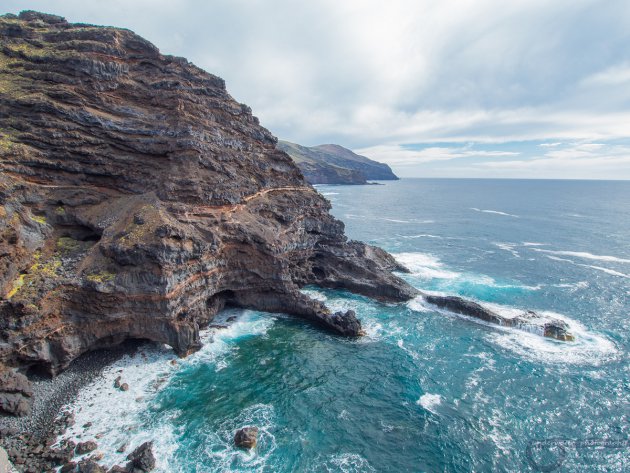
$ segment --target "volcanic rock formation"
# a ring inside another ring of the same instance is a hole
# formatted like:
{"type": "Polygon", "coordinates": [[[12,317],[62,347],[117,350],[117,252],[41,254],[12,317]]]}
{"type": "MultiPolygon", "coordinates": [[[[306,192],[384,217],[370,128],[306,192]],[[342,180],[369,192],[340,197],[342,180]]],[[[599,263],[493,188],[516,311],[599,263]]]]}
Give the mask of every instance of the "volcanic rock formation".
{"type": "MultiPolygon", "coordinates": [[[[335,314],[298,290],[306,285],[343,289],[390,302],[409,300],[419,292],[391,272],[405,270],[386,251],[345,238],[343,224],[329,215],[330,203],[309,185],[288,155],[276,148],[277,139],[257,122],[248,106],[237,103],[227,92],[223,80],[201,70],[184,59],[163,55],[150,43],[128,30],[69,23],[60,17],[30,11],[0,17],[0,373],[0,408],[16,415],[27,413],[32,395],[27,379],[13,370],[30,366],[54,375],[86,351],[114,346],[128,339],[146,339],[168,344],[182,357],[200,347],[199,333],[226,304],[296,315],[342,335],[359,336],[361,325],[353,311],[335,314]]],[[[456,298],[435,296],[429,302],[451,310],[487,319],[475,304],[456,298]]],[[[551,327],[545,335],[563,339],[564,333],[551,327]]]]}
{"type": "Polygon", "coordinates": [[[6,367],[34,366],[54,374],[86,351],[115,345],[127,339],[147,339],[168,344],[183,356],[200,347],[199,332],[226,304],[297,315],[343,335],[356,336],[362,329],[353,312],[333,314],[323,305],[298,291],[307,284],[346,289],[390,302],[413,298],[417,291],[390,272],[403,269],[383,250],[345,239],[343,224],[329,215],[330,203],[307,184],[292,160],[276,147],[276,138],[260,125],[247,106],[236,102],[227,92],[223,80],[200,69],[184,59],[160,54],[155,46],[128,30],[65,22],[63,18],[31,11],[0,17],[0,363],[6,367]]]}

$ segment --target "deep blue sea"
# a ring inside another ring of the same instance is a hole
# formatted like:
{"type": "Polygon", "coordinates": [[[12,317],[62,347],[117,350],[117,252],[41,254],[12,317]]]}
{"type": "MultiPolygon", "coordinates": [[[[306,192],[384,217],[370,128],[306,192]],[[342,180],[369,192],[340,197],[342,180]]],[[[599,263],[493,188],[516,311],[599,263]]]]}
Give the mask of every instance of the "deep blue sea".
{"type": "Polygon", "coordinates": [[[73,406],[78,420],[67,436],[84,440],[96,437],[105,462],[122,464],[127,453],[144,440],[154,439],[159,472],[577,472],[630,472],[629,422],[630,398],[630,182],[500,180],[406,179],[373,186],[321,186],[317,188],[332,202],[334,214],[345,223],[348,236],[388,249],[412,271],[403,277],[418,288],[494,304],[495,310],[531,309],[566,319],[576,337],[575,343],[554,341],[528,332],[491,326],[432,308],[420,298],[404,304],[386,305],[344,292],[307,288],[306,292],[326,302],[332,309],[353,308],[369,334],[358,340],[348,340],[326,333],[290,316],[229,309],[219,317],[239,316],[229,329],[206,331],[204,349],[182,361],[164,347],[149,347],[109,368],[102,379],[83,391],[73,406]],[[232,440],[235,429],[249,424],[260,427],[259,445],[252,453],[234,449],[232,440]],[[120,375],[131,387],[126,393],[113,389],[113,379],[120,375]],[[128,442],[126,454],[115,451],[128,442]]]}

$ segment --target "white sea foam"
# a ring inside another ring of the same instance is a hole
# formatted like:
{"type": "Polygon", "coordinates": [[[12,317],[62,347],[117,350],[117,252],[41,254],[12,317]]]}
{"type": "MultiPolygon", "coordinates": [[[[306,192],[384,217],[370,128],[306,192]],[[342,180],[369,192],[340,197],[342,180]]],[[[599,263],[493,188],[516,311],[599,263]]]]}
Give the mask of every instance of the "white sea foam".
{"type": "Polygon", "coordinates": [[[245,408],[235,417],[229,416],[220,424],[216,430],[206,432],[203,441],[204,448],[201,457],[197,459],[194,471],[208,471],[208,465],[212,463],[212,470],[221,472],[242,471],[274,471],[273,465],[269,465],[270,458],[277,446],[276,440],[273,431],[275,424],[275,412],[272,405],[265,404],[256,404],[245,408]],[[233,439],[234,433],[237,429],[253,425],[258,426],[257,448],[250,450],[245,450],[235,447],[233,439]]]}
{"type": "Polygon", "coordinates": [[[177,358],[171,350],[163,346],[156,346],[142,349],[135,356],[126,356],[104,370],[102,377],[81,390],[75,402],[67,408],[75,414],[75,423],[63,436],[78,442],[96,439],[100,450],[105,455],[103,461],[111,465],[124,462],[126,454],[145,441],[151,440],[155,434],[156,448],[161,453],[157,468],[167,472],[168,459],[173,452],[173,432],[166,424],[149,430],[139,425],[140,415],[147,407],[147,400],[163,387],[164,382],[177,367],[169,362],[177,358]],[[129,384],[129,391],[121,391],[114,387],[114,381],[120,375],[121,382],[129,384]],[[128,452],[124,453],[115,452],[123,444],[129,444],[128,452]]]}
{"type": "Polygon", "coordinates": [[[531,248],[532,250],[549,254],[553,255],[577,257],[585,259],[595,260],[609,262],[626,263],[630,263],[630,259],[615,257],[616,256],[600,255],[592,254],[587,252],[571,251],[560,251],[550,250],[538,248],[531,248]]]}
{"type": "Polygon", "coordinates": [[[382,337],[384,329],[382,324],[378,322],[367,320],[362,320],[362,324],[363,330],[368,339],[373,341],[378,340],[382,337]]]}
{"type": "Polygon", "coordinates": [[[399,253],[393,255],[399,263],[400,263],[410,270],[413,275],[419,277],[426,279],[453,279],[459,277],[460,273],[443,269],[443,265],[438,258],[428,254],[422,253],[399,253]]]}
{"type": "Polygon", "coordinates": [[[346,214],[343,216],[347,219],[356,220],[371,220],[371,218],[367,216],[352,214],[346,214]]]}
{"type": "MultiPolygon", "coordinates": [[[[541,361],[560,364],[565,363],[599,365],[617,356],[618,350],[615,344],[605,336],[596,332],[589,331],[579,322],[564,315],[549,311],[537,311],[541,318],[535,324],[516,327],[507,327],[494,324],[472,317],[451,312],[426,303],[421,296],[409,302],[408,307],[423,312],[429,310],[442,313],[451,316],[460,317],[494,329],[488,335],[494,342],[523,356],[541,361]],[[544,336],[542,327],[546,318],[562,320],[568,325],[570,333],[576,337],[574,342],[563,342],[544,336]]],[[[497,313],[507,319],[513,318],[523,314],[523,310],[518,308],[485,302],[480,302],[481,305],[497,313]]],[[[444,293],[432,293],[440,296],[444,293]]]]}
{"type": "Polygon", "coordinates": [[[203,349],[180,361],[169,347],[154,345],[141,348],[136,354],[125,356],[105,369],[100,377],[81,390],[75,401],[63,409],[75,413],[75,424],[58,440],[70,439],[76,442],[97,439],[98,450],[104,454],[102,462],[107,465],[124,464],[128,453],[145,441],[154,440],[157,462],[156,473],[170,473],[173,469],[172,460],[177,447],[177,435],[167,417],[147,421],[144,417],[153,399],[168,383],[171,376],[182,367],[195,363],[214,364],[216,370],[221,369],[223,359],[234,347],[234,341],[243,336],[264,334],[273,323],[273,316],[256,314],[250,311],[226,311],[216,321],[220,323],[229,316],[238,314],[238,318],[225,329],[210,329],[202,332],[203,349]],[[114,380],[120,376],[122,383],[128,383],[129,391],[122,391],[114,387],[114,380]],[[117,452],[118,448],[125,444],[129,445],[123,453],[117,452]]]}
{"type": "Polygon", "coordinates": [[[443,398],[438,394],[425,393],[415,402],[426,410],[434,414],[437,414],[436,409],[441,403],[443,398]]]}
{"type": "MultiPolygon", "coordinates": [[[[541,289],[541,285],[532,286],[520,284],[503,284],[499,283],[492,278],[486,275],[472,274],[456,272],[445,268],[438,258],[432,255],[423,253],[398,253],[393,255],[397,261],[410,270],[412,276],[430,280],[433,279],[452,280],[453,285],[462,284],[468,284],[491,287],[498,289],[518,289],[532,291],[541,289]]],[[[418,308],[411,307],[412,309],[422,311],[418,308]]]]}
{"type": "Polygon", "coordinates": [[[441,236],[429,234],[418,234],[416,235],[400,235],[400,238],[407,239],[427,238],[443,239],[443,237],[441,236]]]}
{"type": "Polygon", "coordinates": [[[353,220],[372,221],[387,221],[395,223],[408,224],[408,223],[423,224],[427,224],[434,223],[434,220],[407,219],[373,216],[371,215],[362,215],[347,213],[343,215],[345,219],[353,220]]]}
{"type": "Polygon", "coordinates": [[[546,245],[545,243],[533,242],[522,242],[523,246],[531,247],[532,246],[542,246],[546,245]]]}
{"type": "Polygon", "coordinates": [[[573,290],[584,289],[589,287],[589,285],[588,281],[577,281],[579,282],[571,283],[564,283],[554,284],[553,287],[562,288],[567,288],[573,290]]]}
{"type": "Polygon", "coordinates": [[[335,195],[339,195],[339,193],[337,192],[323,192],[322,195],[326,196],[335,195]]]}
{"type": "Polygon", "coordinates": [[[499,248],[510,253],[514,256],[520,258],[520,254],[514,249],[516,245],[517,244],[510,243],[506,243],[496,242],[492,244],[499,248]]]}
{"type": "Polygon", "coordinates": [[[555,261],[568,262],[574,264],[575,264],[574,261],[564,258],[556,257],[558,256],[545,255],[547,258],[555,261]]]}
{"type": "Polygon", "coordinates": [[[511,435],[504,431],[505,427],[505,420],[503,415],[496,409],[492,409],[492,414],[487,419],[488,426],[483,426],[484,420],[482,420],[482,429],[488,431],[487,435],[504,454],[509,453],[513,444],[513,440],[511,435]]]}
{"type": "MultiPolygon", "coordinates": [[[[333,473],[364,473],[376,471],[365,458],[360,455],[352,453],[344,453],[330,456],[327,460],[325,460],[321,466],[326,472],[333,473]]],[[[319,466],[317,471],[322,471],[319,466]]]]}
{"type": "Polygon", "coordinates": [[[551,255],[544,255],[548,258],[552,260],[566,262],[582,267],[593,269],[615,276],[626,278],[630,278],[630,275],[609,268],[593,265],[578,263],[572,260],[551,255]]]}
{"type": "Polygon", "coordinates": [[[316,289],[312,289],[308,288],[310,289],[301,289],[300,292],[318,301],[322,302],[326,302],[328,299],[326,295],[322,292],[316,289]]]}
{"type": "Polygon", "coordinates": [[[569,327],[569,332],[575,336],[575,342],[563,342],[524,331],[503,329],[489,333],[488,337],[500,346],[510,350],[526,358],[553,364],[599,365],[609,361],[618,355],[618,350],[615,344],[605,336],[596,332],[589,331],[584,325],[562,314],[542,310],[541,315],[561,320],[567,323],[569,327]]]}
{"type": "Polygon", "coordinates": [[[520,217],[517,215],[512,214],[504,212],[493,210],[474,208],[470,209],[479,212],[493,214],[518,218],[520,217]]]}
{"type": "Polygon", "coordinates": [[[428,305],[422,296],[419,296],[412,299],[407,303],[407,307],[412,310],[416,312],[429,312],[433,310],[432,306],[428,306],[428,305]]]}
{"type": "Polygon", "coordinates": [[[576,265],[594,269],[608,274],[625,278],[630,278],[630,275],[614,270],[607,268],[599,266],[591,265],[578,264],[576,265]]]}

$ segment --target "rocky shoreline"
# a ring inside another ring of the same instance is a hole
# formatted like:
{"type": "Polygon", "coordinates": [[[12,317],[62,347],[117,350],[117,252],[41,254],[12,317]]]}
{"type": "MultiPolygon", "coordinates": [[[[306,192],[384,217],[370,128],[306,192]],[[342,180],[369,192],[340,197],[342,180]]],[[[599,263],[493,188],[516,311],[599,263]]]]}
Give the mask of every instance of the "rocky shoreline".
{"type": "Polygon", "coordinates": [[[0,310],[0,371],[31,366],[55,375],[87,351],[115,346],[127,339],[143,339],[168,344],[181,357],[200,349],[199,333],[226,305],[294,315],[344,336],[359,336],[362,327],[353,313],[334,314],[327,306],[300,293],[299,289],[310,284],[347,290],[395,303],[410,300],[417,291],[390,272],[400,267],[387,252],[346,238],[343,224],[330,214],[330,203],[309,184],[288,155],[277,148],[277,140],[252,114],[251,109],[231,98],[223,81],[183,59],[161,54],[155,46],[127,29],[68,23],[58,16],[29,11],[0,17],[0,310]]]}
{"type": "MultiPolygon", "coordinates": [[[[127,341],[144,340],[168,345],[182,358],[201,348],[200,332],[227,306],[290,314],[344,337],[362,336],[362,326],[354,311],[336,312],[299,290],[308,285],[349,291],[389,303],[406,302],[421,293],[393,272],[407,270],[384,250],[346,238],[344,224],[330,214],[331,204],[310,185],[290,157],[277,147],[277,138],[261,126],[249,107],[231,98],[223,80],[180,58],[161,54],[154,45],[126,29],[71,23],[55,15],[29,11],[0,17],[0,373],[0,411],[24,416],[33,404],[31,416],[0,419],[1,444],[21,471],[40,473],[68,463],[64,471],[101,472],[96,460],[71,465],[76,446],[70,443],[53,448],[53,439],[74,420],[69,416],[56,417],[60,408],[129,348],[127,341]],[[19,370],[35,380],[32,387],[19,370]],[[56,378],[38,378],[36,372],[56,378]]],[[[499,324],[506,323],[499,315],[458,298],[429,296],[432,304],[499,324]]],[[[129,463],[110,472],[141,471],[151,463],[148,446],[142,445],[128,457],[129,463]]],[[[548,326],[545,335],[569,341],[565,327],[548,326]]],[[[539,319],[529,312],[513,322],[523,325],[539,319]]],[[[80,446],[79,451],[92,451],[93,444],[80,446]]]]}
{"type": "Polygon", "coordinates": [[[18,471],[37,473],[51,471],[72,461],[75,446],[68,444],[53,447],[58,438],[74,421],[71,413],[62,412],[62,408],[74,400],[82,388],[98,378],[105,368],[123,356],[134,353],[142,343],[135,341],[130,341],[107,350],[99,350],[85,354],[73,361],[67,370],[52,378],[45,375],[30,375],[33,394],[33,403],[30,414],[22,417],[0,416],[0,444],[6,451],[10,460],[18,471]]]}

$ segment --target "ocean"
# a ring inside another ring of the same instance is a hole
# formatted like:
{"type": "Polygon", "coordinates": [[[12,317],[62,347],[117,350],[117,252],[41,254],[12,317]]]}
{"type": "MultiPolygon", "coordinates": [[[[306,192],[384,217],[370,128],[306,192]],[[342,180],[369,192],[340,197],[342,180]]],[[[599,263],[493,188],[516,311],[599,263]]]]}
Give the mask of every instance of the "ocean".
{"type": "Polygon", "coordinates": [[[630,403],[630,182],[519,180],[404,179],[371,186],[317,186],[332,203],[334,215],[345,223],[348,237],[384,247],[412,271],[402,277],[418,288],[483,301],[501,312],[528,308],[566,320],[577,341],[561,342],[516,329],[496,327],[434,308],[419,298],[404,304],[384,304],[345,292],[310,287],[303,290],[335,309],[355,309],[368,334],[357,340],[342,339],[289,316],[233,309],[221,313],[218,322],[237,316],[228,329],[206,329],[202,350],[180,361],[166,346],[147,346],[107,368],[102,378],[85,388],[71,405],[77,422],[64,436],[79,441],[96,438],[105,464],[124,464],[127,453],[144,441],[153,439],[159,472],[509,472],[545,471],[630,472],[629,422],[630,403]],[[260,427],[257,449],[244,452],[233,447],[234,430],[247,424],[260,427]],[[125,393],[113,387],[118,375],[131,387],[125,393]]]}

